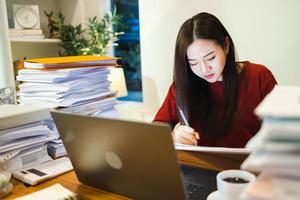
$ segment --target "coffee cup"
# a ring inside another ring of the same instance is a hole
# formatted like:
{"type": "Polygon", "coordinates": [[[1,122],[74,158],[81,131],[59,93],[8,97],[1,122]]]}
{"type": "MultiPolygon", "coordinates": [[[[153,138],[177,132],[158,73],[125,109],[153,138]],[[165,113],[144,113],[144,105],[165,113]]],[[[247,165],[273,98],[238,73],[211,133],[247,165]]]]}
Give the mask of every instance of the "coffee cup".
{"type": "Polygon", "coordinates": [[[239,200],[243,191],[256,179],[255,175],[249,172],[241,170],[226,170],[217,174],[217,187],[219,194],[221,200],[239,200]]]}

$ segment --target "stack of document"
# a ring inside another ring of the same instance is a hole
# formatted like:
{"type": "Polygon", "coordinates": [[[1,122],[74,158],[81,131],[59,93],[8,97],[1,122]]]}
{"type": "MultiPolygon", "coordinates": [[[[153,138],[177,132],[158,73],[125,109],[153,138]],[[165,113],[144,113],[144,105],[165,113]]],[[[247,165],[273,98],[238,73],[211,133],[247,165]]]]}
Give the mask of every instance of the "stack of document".
{"type": "Polygon", "coordinates": [[[48,146],[48,151],[49,155],[53,158],[56,158],[64,156],[67,154],[66,150],[61,139],[57,139],[49,142],[47,148],[48,146]]]}
{"type": "Polygon", "coordinates": [[[18,94],[18,102],[25,104],[41,105],[53,108],[65,109],[65,111],[70,112],[92,115],[96,113],[104,112],[113,109],[117,102],[115,98],[116,96],[116,92],[110,90],[110,84],[108,77],[110,71],[109,67],[116,66],[116,59],[112,57],[86,56],[72,56],[68,57],[49,58],[25,60],[23,63],[23,69],[19,70],[18,73],[17,80],[22,82],[19,86],[20,90],[18,94]]]}
{"type": "Polygon", "coordinates": [[[13,171],[21,169],[30,165],[41,163],[47,161],[51,159],[48,155],[46,143],[59,137],[58,132],[53,132],[50,128],[50,122],[44,121],[40,121],[12,128],[0,130],[0,164],[1,168],[7,171],[13,171]]]}
{"type": "Polygon", "coordinates": [[[250,171],[261,172],[260,176],[257,180],[255,184],[246,191],[246,199],[298,199],[300,195],[299,187],[300,189],[300,103],[299,99],[300,95],[300,87],[294,86],[276,86],[272,92],[265,98],[255,111],[255,113],[263,119],[262,127],[255,137],[248,142],[247,147],[255,149],[252,154],[248,157],[242,165],[242,168],[250,171]]]}
{"type": "Polygon", "coordinates": [[[36,164],[51,160],[51,157],[48,155],[46,143],[53,140],[57,139],[59,135],[54,125],[53,121],[49,119],[50,114],[48,108],[43,108],[34,106],[14,105],[0,105],[0,169],[2,170],[11,172],[17,170],[36,164]],[[38,115],[40,119],[35,119],[38,115]],[[13,123],[7,123],[9,122],[15,122],[13,123]],[[11,126],[15,124],[17,126],[11,126]]]}

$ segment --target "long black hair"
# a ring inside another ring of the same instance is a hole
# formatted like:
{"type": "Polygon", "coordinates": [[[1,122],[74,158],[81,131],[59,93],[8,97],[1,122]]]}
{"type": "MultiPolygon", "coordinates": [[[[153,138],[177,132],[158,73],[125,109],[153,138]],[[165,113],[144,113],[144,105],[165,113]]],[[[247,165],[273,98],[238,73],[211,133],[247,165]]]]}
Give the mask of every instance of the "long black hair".
{"type": "Polygon", "coordinates": [[[196,15],[184,22],[180,29],[178,34],[175,48],[174,69],[174,80],[176,91],[176,99],[177,103],[184,111],[189,121],[195,129],[203,134],[215,137],[221,137],[225,132],[234,114],[237,102],[238,78],[239,78],[235,60],[235,49],[234,44],[229,34],[221,22],[214,15],[204,12],[196,15]],[[187,56],[187,49],[195,39],[208,39],[213,41],[217,44],[224,48],[226,47],[226,39],[229,43],[228,52],[226,56],[226,61],[223,72],[223,90],[224,100],[223,109],[221,115],[214,113],[212,96],[209,87],[209,83],[205,80],[199,77],[193,73],[190,67],[187,56]]]}

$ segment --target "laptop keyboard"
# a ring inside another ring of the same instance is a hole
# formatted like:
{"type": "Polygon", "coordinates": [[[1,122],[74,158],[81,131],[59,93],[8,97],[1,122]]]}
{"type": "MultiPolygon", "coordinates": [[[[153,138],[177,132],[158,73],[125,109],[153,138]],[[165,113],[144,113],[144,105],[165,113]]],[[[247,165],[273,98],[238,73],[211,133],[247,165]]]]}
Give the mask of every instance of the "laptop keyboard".
{"type": "Polygon", "coordinates": [[[204,187],[201,185],[189,182],[184,182],[185,190],[186,188],[187,197],[188,199],[192,198],[192,196],[202,188],[204,187]]]}

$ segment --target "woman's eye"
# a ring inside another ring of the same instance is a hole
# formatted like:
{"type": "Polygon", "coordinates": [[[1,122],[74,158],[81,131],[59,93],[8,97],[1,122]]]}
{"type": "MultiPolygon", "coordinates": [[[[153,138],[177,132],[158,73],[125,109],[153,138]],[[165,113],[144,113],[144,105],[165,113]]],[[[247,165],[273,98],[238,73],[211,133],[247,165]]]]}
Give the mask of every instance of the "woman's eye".
{"type": "Polygon", "coordinates": [[[213,57],[206,59],[209,61],[213,60],[215,57],[214,55],[213,57]]]}
{"type": "Polygon", "coordinates": [[[190,66],[196,66],[198,64],[194,63],[190,63],[190,66]]]}

